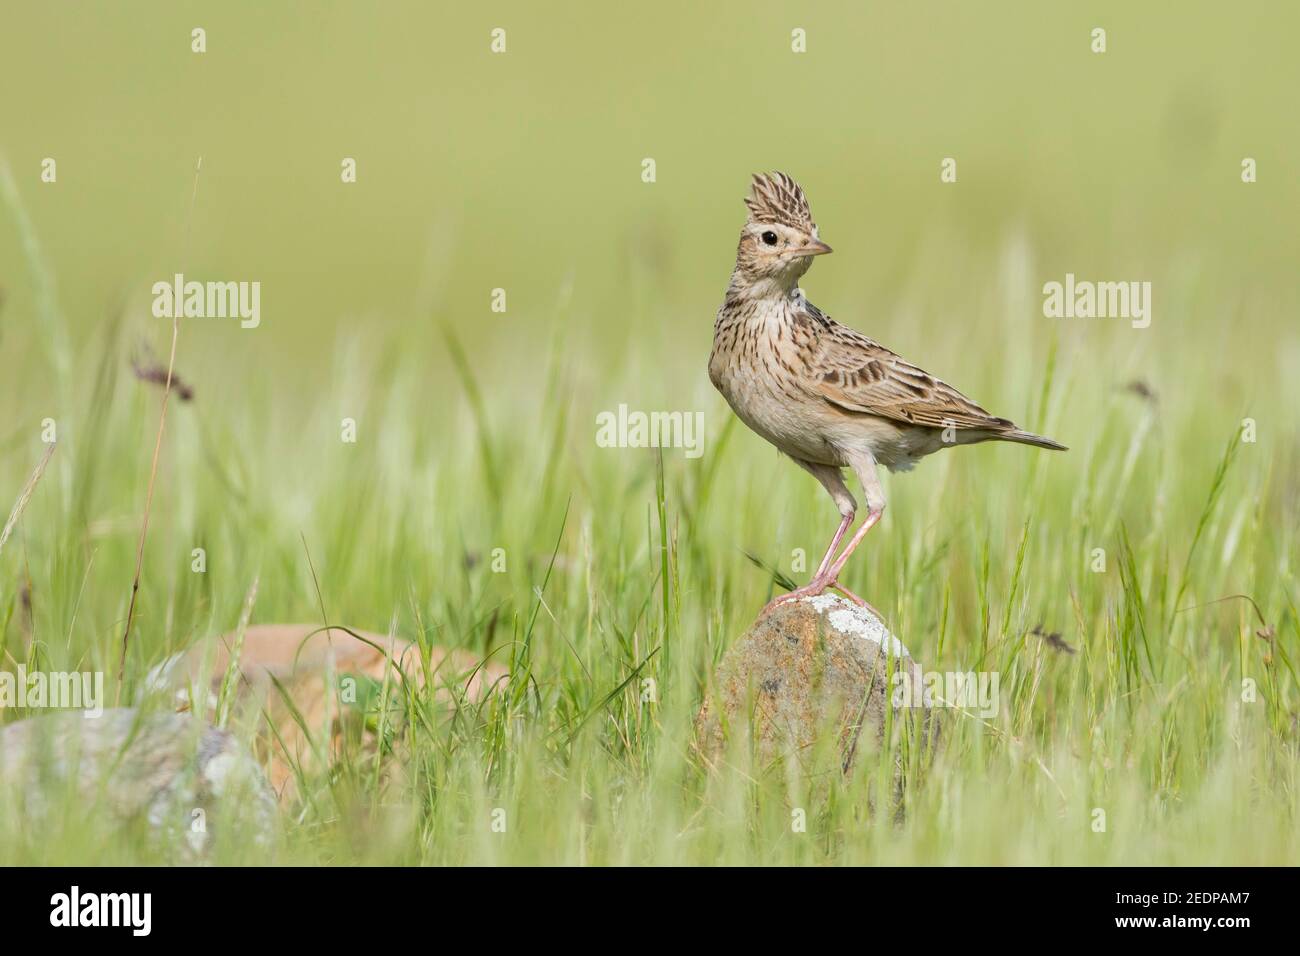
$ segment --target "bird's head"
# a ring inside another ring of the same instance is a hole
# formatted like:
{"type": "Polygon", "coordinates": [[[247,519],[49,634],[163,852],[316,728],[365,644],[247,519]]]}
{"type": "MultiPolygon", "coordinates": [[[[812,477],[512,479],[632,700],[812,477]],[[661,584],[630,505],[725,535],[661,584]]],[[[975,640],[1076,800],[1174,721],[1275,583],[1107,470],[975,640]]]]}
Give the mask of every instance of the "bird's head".
{"type": "Polygon", "coordinates": [[[810,268],[812,257],[832,252],[831,248],[818,238],[818,231],[802,188],[786,173],[754,174],[750,196],[744,200],[750,214],[741,232],[733,281],[757,291],[787,293],[797,285],[799,278],[810,268]]]}

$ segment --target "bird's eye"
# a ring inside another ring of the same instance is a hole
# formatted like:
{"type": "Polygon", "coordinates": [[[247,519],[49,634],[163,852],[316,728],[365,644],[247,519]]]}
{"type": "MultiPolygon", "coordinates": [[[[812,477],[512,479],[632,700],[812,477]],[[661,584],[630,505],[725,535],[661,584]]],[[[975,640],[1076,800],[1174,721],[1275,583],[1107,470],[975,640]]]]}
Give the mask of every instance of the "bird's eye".
{"type": "Polygon", "coordinates": [[[773,246],[777,244],[778,238],[776,234],[772,231],[767,231],[763,233],[761,237],[764,243],[770,246],[773,246]]]}

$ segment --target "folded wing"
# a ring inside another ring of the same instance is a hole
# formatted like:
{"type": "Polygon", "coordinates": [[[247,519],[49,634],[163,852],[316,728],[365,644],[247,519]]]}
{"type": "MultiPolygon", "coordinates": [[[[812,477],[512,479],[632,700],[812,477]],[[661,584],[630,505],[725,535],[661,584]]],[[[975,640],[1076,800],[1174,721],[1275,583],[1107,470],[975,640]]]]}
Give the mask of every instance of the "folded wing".
{"type": "Polygon", "coordinates": [[[819,314],[811,317],[818,332],[807,355],[808,375],[804,380],[809,391],[845,413],[872,415],[918,426],[938,428],[975,429],[992,432],[1011,432],[1017,429],[1011,421],[992,415],[948,384],[936,378],[870,339],[819,314]]]}

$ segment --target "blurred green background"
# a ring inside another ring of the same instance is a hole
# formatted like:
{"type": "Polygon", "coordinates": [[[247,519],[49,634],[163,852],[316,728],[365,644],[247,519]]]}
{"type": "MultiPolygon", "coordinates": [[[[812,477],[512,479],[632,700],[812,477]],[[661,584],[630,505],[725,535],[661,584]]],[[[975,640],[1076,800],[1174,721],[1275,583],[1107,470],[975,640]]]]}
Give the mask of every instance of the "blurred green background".
{"type": "MultiPolygon", "coordinates": [[[[713,315],[729,270],[749,172],[782,168],[803,181],[835,258],[818,264],[805,285],[830,314],[912,354],[931,337],[988,338],[971,362],[992,361],[1009,324],[1032,336],[1044,326],[1037,288],[1062,276],[1157,279],[1155,324],[1140,338],[1109,322],[1061,329],[1079,345],[1120,336],[1154,366],[1197,324],[1196,304],[1172,299],[1157,281],[1178,269],[1238,294],[1232,332],[1248,338],[1267,367],[1243,371],[1242,389],[1275,372],[1276,339],[1294,325],[1252,322],[1252,303],[1296,304],[1294,231],[1300,197],[1294,100],[1300,75],[1292,45],[1299,18],[1292,4],[961,3],[494,4],[480,11],[449,3],[5,3],[0,43],[0,143],[57,283],[58,305],[82,354],[112,311],[123,308],[131,330],[159,333],[147,310],[150,282],[182,269],[195,278],[259,279],[263,284],[263,327],[243,334],[224,324],[187,326],[179,362],[201,388],[233,387],[226,370],[248,379],[277,376],[280,400],[321,385],[319,371],[340,332],[379,342],[400,334],[410,359],[440,369],[437,323],[454,322],[467,340],[501,350],[475,357],[488,370],[501,361],[512,373],[555,323],[573,326],[619,355],[637,351],[660,372],[637,393],[701,382],[713,315]],[[1016,314],[996,315],[933,251],[997,261],[1018,236],[1032,253],[1016,314]],[[938,299],[925,315],[911,311],[901,292],[919,269],[938,299]],[[673,306],[650,319],[638,309],[638,282],[662,287],[673,306]],[[183,252],[195,158],[204,159],[188,257],[183,252]],[[937,164],[946,155],[959,160],[959,184],[940,185],[937,164]],[[1245,187],[1238,178],[1242,156],[1259,160],[1259,183],[1245,187]],[[58,159],[58,185],[39,183],[40,160],[58,159]],[[357,158],[359,183],[340,184],[340,159],[357,158]],[[489,312],[491,288],[507,288],[509,313],[489,312]],[[507,29],[508,53],[489,53],[489,30],[507,29]],[[1093,26],[1108,30],[1108,52],[1089,51],[1093,26]],[[193,26],[207,29],[207,53],[189,51],[193,26]],[[657,160],[658,182],[640,182],[641,158],[657,160]],[[792,28],[807,30],[808,53],[790,52],[792,28]]],[[[3,349],[12,362],[2,390],[10,408],[44,392],[48,369],[27,358],[39,317],[35,290],[12,221],[0,231],[3,349]]]]}

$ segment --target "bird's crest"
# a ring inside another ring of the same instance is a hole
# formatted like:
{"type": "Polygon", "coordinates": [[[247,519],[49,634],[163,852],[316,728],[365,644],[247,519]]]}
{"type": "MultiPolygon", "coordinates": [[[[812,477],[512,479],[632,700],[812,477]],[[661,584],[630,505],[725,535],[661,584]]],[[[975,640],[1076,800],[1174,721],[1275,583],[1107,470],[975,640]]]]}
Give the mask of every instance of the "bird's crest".
{"type": "Polygon", "coordinates": [[[755,174],[752,179],[751,194],[745,201],[751,222],[762,223],[776,223],[800,229],[810,234],[815,234],[816,226],[812,218],[808,202],[801,187],[788,175],[780,171],[767,174],[755,174]]]}

